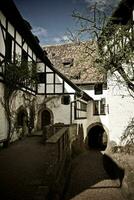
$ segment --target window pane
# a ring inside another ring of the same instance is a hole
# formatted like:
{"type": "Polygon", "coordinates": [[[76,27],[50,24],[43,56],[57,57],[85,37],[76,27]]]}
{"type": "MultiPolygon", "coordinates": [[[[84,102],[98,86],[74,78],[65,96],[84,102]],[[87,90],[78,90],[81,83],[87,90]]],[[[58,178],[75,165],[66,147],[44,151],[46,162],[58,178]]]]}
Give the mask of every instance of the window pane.
{"type": "Polygon", "coordinates": [[[95,115],[99,115],[99,101],[94,101],[93,104],[93,114],[95,115]]]}
{"type": "Polygon", "coordinates": [[[42,73],[37,73],[37,79],[38,83],[45,83],[45,78],[46,80],[45,73],[40,72],[42,73]]]}
{"type": "Polygon", "coordinates": [[[105,113],[106,115],[105,110],[105,99],[101,99],[100,104],[100,114],[104,115],[105,113]]]}
{"type": "Polygon", "coordinates": [[[96,84],[94,88],[96,96],[97,95],[102,94],[103,93],[103,89],[102,84],[96,84]]]}

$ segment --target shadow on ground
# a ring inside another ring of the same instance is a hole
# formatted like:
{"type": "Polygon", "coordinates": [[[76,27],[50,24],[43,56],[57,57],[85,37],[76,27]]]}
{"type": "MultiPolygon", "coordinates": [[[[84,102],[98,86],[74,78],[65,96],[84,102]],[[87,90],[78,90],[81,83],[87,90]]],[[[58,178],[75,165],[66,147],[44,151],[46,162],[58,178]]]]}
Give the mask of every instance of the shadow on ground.
{"type": "Polygon", "coordinates": [[[64,193],[64,197],[61,199],[68,200],[72,198],[86,190],[90,188],[94,189],[109,188],[117,188],[121,187],[123,178],[124,176],[124,170],[119,166],[117,164],[114,160],[107,155],[106,154],[102,154],[99,150],[88,150],[77,157],[73,160],[70,172],[70,177],[68,178],[69,180],[66,186],[65,192],[64,193]],[[112,181],[106,182],[102,180],[104,180],[120,180],[118,181],[112,181]],[[103,184],[98,185],[98,183],[103,181],[103,184]]]}

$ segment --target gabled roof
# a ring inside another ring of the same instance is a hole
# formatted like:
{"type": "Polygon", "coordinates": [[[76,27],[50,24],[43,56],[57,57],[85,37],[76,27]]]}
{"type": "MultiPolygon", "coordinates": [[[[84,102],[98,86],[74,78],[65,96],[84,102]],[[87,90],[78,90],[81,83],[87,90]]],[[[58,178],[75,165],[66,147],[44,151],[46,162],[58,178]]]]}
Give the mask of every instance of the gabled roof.
{"type": "Polygon", "coordinates": [[[97,50],[96,49],[95,42],[91,41],[85,41],[87,42],[74,43],[70,43],[58,45],[46,46],[43,47],[44,50],[47,51],[48,55],[49,58],[54,65],[60,72],[66,76],[74,83],[78,85],[83,84],[93,84],[103,82],[107,81],[106,80],[106,74],[101,70],[94,66],[94,58],[97,50]],[[70,61],[70,66],[69,64],[70,61]]]}
{"type": "MultiPolygon", "coordinates": [[[[56,69],[54,67],[50,60],[48,59],[46,51],[45,51],[40,47],[39,42],[38,42],[36,37],[32,34],[30,25],[23,19],[16,6],[12,0],[1,0],[0,3],[0,8],[5,16],[7,17],[12,24],[22,36],[25,40],[27,43],[36,54],[37,57],[43,62],[52,70],[55,72],[62,78],[75,90],[78,95],[81,95],[82,92],[80,88],[78,87],[73,83],[65,76],[56,69]]],[[[90,97],[90,96],[83,92],[83,96],[82,98],[87,101],[93,98],[90,97]]]]}

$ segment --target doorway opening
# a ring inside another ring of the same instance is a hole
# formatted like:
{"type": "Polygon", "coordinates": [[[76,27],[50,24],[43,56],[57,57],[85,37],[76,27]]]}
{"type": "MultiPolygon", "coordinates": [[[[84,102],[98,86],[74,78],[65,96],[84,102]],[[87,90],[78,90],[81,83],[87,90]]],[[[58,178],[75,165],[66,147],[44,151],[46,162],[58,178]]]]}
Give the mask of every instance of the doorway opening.
{"type": "Polygon", "coordinates": [[[107,146],[107,141],[108,139],[107,134],[104,129],[102,125],[94,125],[88,132],[88,146],[93,149],[105,150],[107,146]]]}
{"type": "Polygon", "coordinates": [[[23,127],[23,126],[28,124],[27,113],[25,109],[21,109],[18,111],[17,118],[17,126],[19,127],[23,127]]]}
{"type": "Polygon", "coordinates": [[[41,129],[43,129],[43,127],[51,124],[51,113],[47,110],[43,110],[41,114],[41,129]]]}

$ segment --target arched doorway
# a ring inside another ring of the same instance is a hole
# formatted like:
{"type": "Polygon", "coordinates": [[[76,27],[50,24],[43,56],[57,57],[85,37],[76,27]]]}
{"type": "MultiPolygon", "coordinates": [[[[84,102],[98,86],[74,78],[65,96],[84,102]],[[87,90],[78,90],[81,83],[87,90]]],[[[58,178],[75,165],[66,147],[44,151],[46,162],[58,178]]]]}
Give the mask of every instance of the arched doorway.
{"type": "Polygon", "coordinates": [[[51,124],[51,113],[47,110],[46,109],[42,111],[41,114],[41,129],[43,129],[43,127],[51,124]]]}
{"type": "Polygon", "coordinates": [[[26,110],[23,108],[22,108],[18,110],[17,117],[17,126],[19,127],[23,127],[25,123],[27,126],[28,120],[27,118],[28,118],[26,110]]]}
{"type": "Polygon", "coordinates": [[[17,128],[19,133],[19,137],[21,137],[28,134],[28,115],[26,109],[22,106],[18,109],[16,119],[16,128],[17,128]]]}
{"type": "Polygon", "coordinates": [[[107,146],[107,141],[108,139],[107,134],[104,129],[102,125],[98,124],[97,124],[93,126],[89,129],[88,134],[88,146],[91,148],[96,149],[105,150],[107,146]]]}

